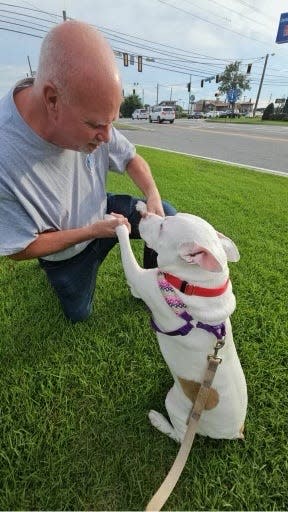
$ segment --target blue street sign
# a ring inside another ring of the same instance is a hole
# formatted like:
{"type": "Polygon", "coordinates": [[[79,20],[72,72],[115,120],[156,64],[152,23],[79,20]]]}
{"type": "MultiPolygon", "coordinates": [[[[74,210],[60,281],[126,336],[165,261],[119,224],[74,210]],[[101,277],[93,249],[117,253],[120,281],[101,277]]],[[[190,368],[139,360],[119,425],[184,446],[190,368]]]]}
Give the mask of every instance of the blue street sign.
{"type": "Polygon", "coordinates": [[[241,90],[239,89],[230,89],[227,93],[227,99],[229,102],[230,103],[235,103],[239,98],[241,94],[241,90]]]}
{"type": "Polygon", "coordinates": [[[280,44],[288,42],[288,13],[282,13],[280,17],[279,25],[278,27],[278,31],[276,39],[276,43],[280,44]]]}

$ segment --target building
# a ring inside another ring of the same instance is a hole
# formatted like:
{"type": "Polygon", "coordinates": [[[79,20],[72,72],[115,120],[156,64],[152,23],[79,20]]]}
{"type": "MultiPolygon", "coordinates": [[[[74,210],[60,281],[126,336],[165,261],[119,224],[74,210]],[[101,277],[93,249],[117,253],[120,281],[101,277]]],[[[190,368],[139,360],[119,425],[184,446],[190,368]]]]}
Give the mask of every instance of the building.
{"type": "MultiPolygon", "coordinates": [[[[224,111],[232,107],[229,102],[224,102],[220,100],[201,99],[194,103],[194,112],[224,111]]],[[[250,100],[251,101],[240,102],[235,103],[235,109],[238,109],[240,113],[250,113],[253,111],[254,103],[250,100]]]]}

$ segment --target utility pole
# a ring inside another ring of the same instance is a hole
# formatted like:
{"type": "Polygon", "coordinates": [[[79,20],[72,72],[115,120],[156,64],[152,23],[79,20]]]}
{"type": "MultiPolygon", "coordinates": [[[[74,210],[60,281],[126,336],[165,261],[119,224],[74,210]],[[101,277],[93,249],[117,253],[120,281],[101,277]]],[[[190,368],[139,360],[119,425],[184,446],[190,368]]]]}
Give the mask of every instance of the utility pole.
{"type": "Polygon", "coordinates": [[[156,105],[158,105],[159,90],[159,85],[157,82],[157,92],[156,101],[156,105]]]}
{"type": "Polygon", "coordinates": [[[266,54],[263,70],[260,82],[259,87],[255,104],[253,112],[253,117],[255,117],[256,110],[257,108],[260,95],[264,78],[265,73],[268,60],[269,56],[269,54],[266,54]]]}
{"type": "Polygon", "coordinates": [[[191,89],[191,74],[189,78],[189,83],[188,98],[188,114],[190,113],[191,107],[190,99],[191,89]]]}
{"type": "Polygon", "coordinates": [[[32,69],[29,56],[27,56],[27,58],[29,66],[30,72],[30,76],[34,75],[33,74],[32,71],[32,69]]]}

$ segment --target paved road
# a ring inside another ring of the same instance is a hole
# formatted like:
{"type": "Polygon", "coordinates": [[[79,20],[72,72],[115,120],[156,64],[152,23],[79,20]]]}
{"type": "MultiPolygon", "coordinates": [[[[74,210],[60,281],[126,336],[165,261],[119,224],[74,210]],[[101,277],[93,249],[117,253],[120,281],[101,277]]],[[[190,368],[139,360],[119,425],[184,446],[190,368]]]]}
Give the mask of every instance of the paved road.
{"type": "Polygon", "coordinates": [[[283,173],[288,176],[288,126],[265,126],[225,123],[210,123],[203,120],[176,120],[174,125],[167,123],[160,124],[155,123],[151,124],[147,121],[133,121],[126,119],[121,119],[118,126],[128,138],[133,143],[177,151],[199,156],[256,167],[283,173]]]}

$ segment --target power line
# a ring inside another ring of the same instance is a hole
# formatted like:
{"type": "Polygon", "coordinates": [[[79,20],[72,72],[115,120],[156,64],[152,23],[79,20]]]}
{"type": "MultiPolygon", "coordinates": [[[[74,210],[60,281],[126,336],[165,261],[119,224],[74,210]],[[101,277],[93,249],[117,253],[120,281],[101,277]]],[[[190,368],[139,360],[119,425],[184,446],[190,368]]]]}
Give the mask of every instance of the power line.
{"type": "MultiPolygon", "coordinates": [[[[29,17],[27,18],[35,19],[38,21],[44,21],[50,23],[56,24],[58,22],[48,20],[44,18],[37,17],[29,14],[21,13],[5,9],[0,9],[0,12],[2,12],[10,14],[16,14],[16,16],[29,17]]],[[[0,4],[1,6],[1,1],[0,4]]]]}
{"type": "Polygon", "coordinates": [[[242,0],[236,0],[237,2],[246,7],[247,7],[253,11],[257,12],[261,14],[265,17],[269,18],[266,13],[265,13],[259,9],[255,7],[250,4],[247,3],[242,0]]]}
{"type": "MultiPolygon", "coordinates": [[[[192,2],[191,2],[188,0],[182,0],[192,6],[193,6],[201,10],[201,12],[205,11],[211,14],[211,13],[212,12],[207,9],[203,8],[203,6],[199,7],[192,2]]],[[[227,21],[230,22],[232,21],[226,17],[220,15],[214,12],[213,15],[214,16],[227,22],[227,21]]]]}
{"type": "MultiPolygon", "coordinates": [[[[16,19],[16,21],[27,21],[22,19],[21,18],[9,16],[1,14],[0,15],[1,17],[9,20],[13,20],[13,24],[14,23],[16,19]]],[[[52,28],[46,25],[40,24],[33,21],[32,23],[36,26],[42,27],[48,29],[52,28]]],[[[0,8],[0,12],[2,11],[0,8]]],[[[29,19],[28,22],[29,24],[29,19]]],[[[0,20],[1,22],[1,18],[0,20]]],[[[32,26],[31,28],[33,28],[32,26]]]]}
{"type": "Polygon", "coordinates": [[[26,28],[32,28],[32,30],[38,31],[42,32],[47,33],[47,31],[41,29],[35,28],[25,24],[21,24],[16,22],[11,22],[0,19],[1,24],[2,23],[6,23],[12,25],[14,25],[26,28]]]}
{"type": "Polygon", "coordinates": [[[158,2],[177,10],[193,16],[195,18],[199,19],[204,22],[210,24],[227,31],[231,32],[240,36],[257,42],[263,45],[267,46],[268,45],[264,42],[252,37],[248,36],[245,35],[219,24],[211,21],[205,18],[198,16],[190,11],[188,11],[182,8],[176,6],[169,3],[164,0],[158,0],[158,2]]]}
{"type": "MultiPolygon", "coordinates": [[[[261,25],[265,27],[270,28],[267,24],[264,24],[247,16],[242,13],[224,5],[220,3],[215,0],[208,0],[216,5],[229,11],[232,12],[238,16],[242,16],[241,17],[253,22],[255,25],[255,23],[261,25]]],[[[184,0],[187,1],[189,0],[184,0]]]]}
{"type": "Polygon", "coordinates": [[[37,35],[21,31],[10,29],[2,27],[0,27],[0,30],[4,30],[9,32],[13,32],[15,33],[27,35],[38,38],[42,39],[42,36],[37,35]]]}
{"type": "Polygon", "coordinates": [[[62,16],[49,12],[38,9],[25,7],[24,6],[12,4],[8,3],[0,2],[0,5],[2,5],[10,7],[15,7],[19,9],[28,10],[34,12],[38,12],[43,14],[47,14],[51,16],[52,16],[63,19],[62,18],[62,16]]]}

